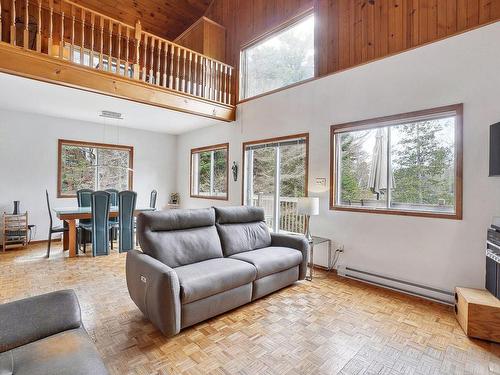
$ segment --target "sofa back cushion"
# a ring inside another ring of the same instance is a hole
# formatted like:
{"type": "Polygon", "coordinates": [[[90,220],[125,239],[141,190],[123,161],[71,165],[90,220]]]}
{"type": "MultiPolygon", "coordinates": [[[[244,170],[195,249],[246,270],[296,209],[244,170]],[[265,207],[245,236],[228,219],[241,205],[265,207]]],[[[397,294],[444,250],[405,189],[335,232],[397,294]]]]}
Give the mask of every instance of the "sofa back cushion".
{"type": "Polygon", "coordinates": [[[269,230],[264,220],[264,209],[257,207],[251,207],[241,206],[237,207],[215,207],[217,228],[220,238],[224,256],[230,256],[239,253],[253,250],[270,246],[271,242],[271,238],[269,230]]]}
{"type": "Polygon", "coordinates": [[[213,208],[185,210],[171,210],[141,213],[137,220],[137,233],[140,245],[144,253],[173,268],[214,258],[223,257],[220,240],[215,225],[215,213],[213,208]]]}

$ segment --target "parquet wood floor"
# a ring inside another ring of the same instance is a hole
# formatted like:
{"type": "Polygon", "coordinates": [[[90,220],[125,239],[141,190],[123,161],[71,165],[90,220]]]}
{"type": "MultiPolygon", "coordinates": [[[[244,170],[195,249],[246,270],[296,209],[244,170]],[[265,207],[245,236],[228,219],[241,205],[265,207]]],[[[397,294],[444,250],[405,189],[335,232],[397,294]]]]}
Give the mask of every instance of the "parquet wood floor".
{"type": "Polygon", "coordinates": [[[49,260],[44,258],[45,244],[31,246],[26,250],[11,251],[0,255],[0,303],[64,288],[74,288],[80,300],[85,325],[112,374],[289,374],[380,374],[385,375],[436,374],[500,374],[500,345],[467,339],[455,319],[451,308],[360,283],[320,271],[313,282],[302,282],[255,302],[181,332],[178,336],[168,339],[162,336],[140,313],[128,296],[125,280],[125,254],[114,253],[109,256],[94,258],[86,256],[70,259],[62,255],[61,247],[56,245],[49,260]]]}

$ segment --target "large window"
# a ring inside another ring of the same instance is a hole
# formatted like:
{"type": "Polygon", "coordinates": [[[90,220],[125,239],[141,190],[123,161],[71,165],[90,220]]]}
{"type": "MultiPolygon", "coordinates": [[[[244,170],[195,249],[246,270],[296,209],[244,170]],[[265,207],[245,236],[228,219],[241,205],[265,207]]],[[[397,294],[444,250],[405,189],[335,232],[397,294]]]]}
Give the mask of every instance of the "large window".
{"type": "Polygon", "coordinates": [[[228,152],[229,146],[228,143],[199,148],[191,150],[191,197],[228,200],[228,152]]]}
{"type": "Polygon", "coordinates": [[[243,143],[244,159],[244,184],[243,201],[245,205],[263,207],[265,212],[266,222],[272,231],[278,231],[304,233],[304,217],[297,214],[297,204],[298,198],[307,196],[308,166],[308,134],[301,134],[292,136],[243,143]]]}
{"type": "Polygon", "coordinates": [[[75,197],[77,190],[86,188],[96,190],[103,190],[112,188],[119,190],[125,190],[132,189],[133,167],[133,147],[129,146],[113,145],[63,140],[59,140],[58,149],[58,197],[75,197]]]}
{"type": "Polygon", "coordinates": [[[269,36],[241,50],[240,65],[240,100],[255,96],[305,80],[314,76],[314,16],[310,14],[290,24],[269,36]]]}
{"type": "Polygon", "coordinates": [[[332,162],[332,170],[331,209],[462,219],[462,104],[429,110],[341,125],[331,126],[332,162]]]}

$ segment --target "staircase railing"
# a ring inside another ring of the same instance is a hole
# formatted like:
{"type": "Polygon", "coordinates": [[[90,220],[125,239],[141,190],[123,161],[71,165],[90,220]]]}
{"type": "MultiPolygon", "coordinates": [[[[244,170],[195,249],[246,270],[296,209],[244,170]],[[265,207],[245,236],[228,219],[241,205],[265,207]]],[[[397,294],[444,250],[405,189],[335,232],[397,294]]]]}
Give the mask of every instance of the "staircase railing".
{"type": "Polygon", "coordinates": [[[145,82],[149,84],[202,98],[224,104],[233,104],[233,67],[162,38],[142,30],[139,20],[134,27],[68,0],[7,0],[8,4],[0,2],[0,42],[7,43],[86,67],[145,82]]]}

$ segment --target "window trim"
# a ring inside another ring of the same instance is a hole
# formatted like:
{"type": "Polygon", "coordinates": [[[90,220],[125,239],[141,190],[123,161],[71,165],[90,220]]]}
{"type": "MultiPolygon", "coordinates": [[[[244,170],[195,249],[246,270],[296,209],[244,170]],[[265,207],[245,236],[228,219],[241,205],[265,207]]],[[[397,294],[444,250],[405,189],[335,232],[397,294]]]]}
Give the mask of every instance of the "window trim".
{"type": "Polygon", "coordinates": [[[70,194],[63,194],[62,189],[62,149],[63,145],[77,146],[98,148],[105,149],[112,149],[125,150],[129,152],[129,163],[128,180],[129,190],[133,190],[133,170],[134,148],[133,146],[122,145],[101,143],[82,141],[62,139],[58,139],[58,160],[57,183],[57,198],[75,198],[76,194],[72,195],[70,194]]]}
{"type": "Polygon", "coordinates": [[[195,148],[191,149],[190,154],[190,197],[192,198],[207,199],[214,200],[229,201],[229,143],[222,143],[213,145],[195,148]],[[225,196],[198,195],[193,194],[193,154],[202,152],[222,150],[225,149],[227,153],[226,164],[226,180],[225,186],[226,192],[225,196]]]}
{"type": "Polygon", "coordinates": [[[238,66],[237,89],[237,100],[236,104],[240,104],[250,100],[256,99],[268,95],[312,81],[318,78],[318,64],[316,50],[317,46],[316,35],[317,22],[315,18],[315,26],[313,31],[314,59],[314,72],[312,77],[281,87],[252,96],[245,98],[241,98],[242,87],[241,83],[242,79],[242,73],[245,69],[242,69],[243,56],[244,50],[256,45],[287,29],[292,27],[306,18],[310,16],[317,17],[314,11],[314,7],[307,7],[307,8],[299,12],[287,20],[268,30],[240,46],[238,66]]]}
{"type": "Polygon", "coordinates": [[[462,220],[463,216],[463,103],[411,112],[340,124],[331,125],[330,130],[330,193],[329,202],[330,210],[356,212],[420,217],[462,220]],[[336,175],[336,152],[334,138],[335,133],[342,129],[362,127],[366,129],[383,127],[388,122],[402,121],[406,119],[436,115],[444,112],[454,112],[456,117],[455,126],[455,140],[454,144],[455,152],[455,213],[451,214],[408,210],[382,209],[374,209],[355,207],[340,206],[335,204],[335,197],[337,192],[336,175]]]}
{"type": "Polygon", "coordinates": [[[305,174],[305,189],[304,196],[308,198],[309,190],[308,186],[309,180],[309,133],[300,133],[296,134],[284,136],[248,141],[242,143],[242,163],[241,190],[241,201],[242,205],[245,205],[245,198],[244,194],[245,186],[245,178],[244,174],[246,169],[245,166],[245,151],[246,147],[251,145],[273,143],[288,140],[290,139],[305,138],[306,151],[305,160],[306,167],[305,174]]]}

